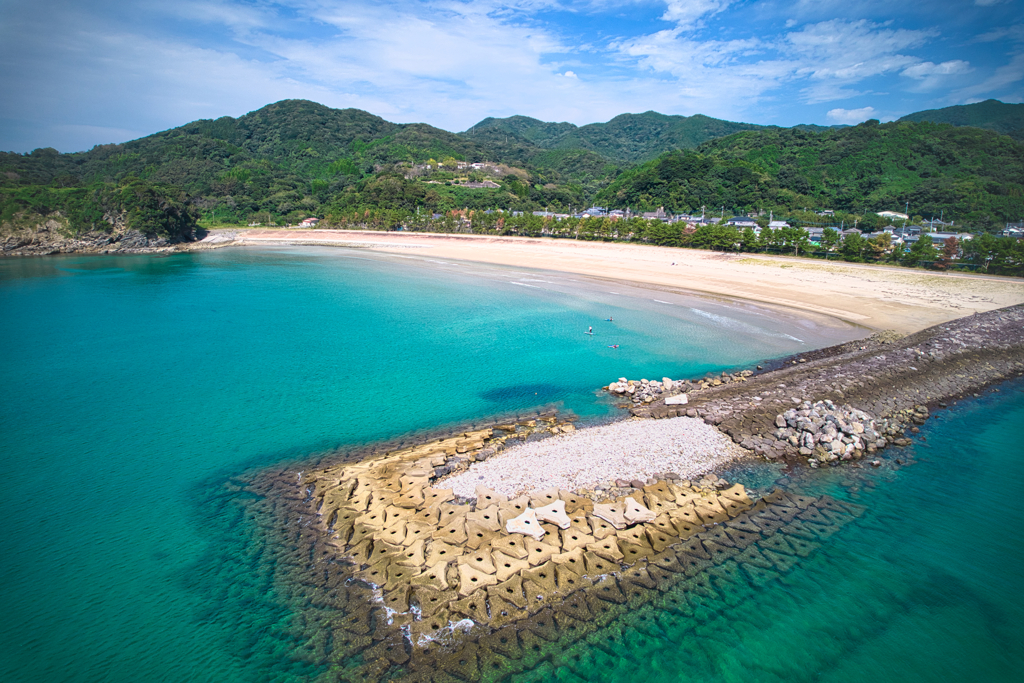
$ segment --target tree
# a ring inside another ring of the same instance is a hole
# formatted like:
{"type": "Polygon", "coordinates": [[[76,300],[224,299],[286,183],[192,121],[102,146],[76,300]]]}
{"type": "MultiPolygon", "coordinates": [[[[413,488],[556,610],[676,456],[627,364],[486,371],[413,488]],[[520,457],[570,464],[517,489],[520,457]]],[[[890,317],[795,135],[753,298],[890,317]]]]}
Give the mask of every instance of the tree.
{"type": "Polygon", "coordinates": [[[956,259],[959,253],[959,244],[957,238],[953,236],[944,241],[941,253],[935,264],[935,268],[941,270],[948,270],[954,259],[956,259]]]}
{"type": "Polygon", "coordinates": [[[931,238],[927,235],[921,235],[919,239],[912,245],[908,252],[903,256],[902,263],[907,266],[914,267],[923,262],[934,261],[937,255],[937,251],[933,245],[931,238]]]}
{"type": "Polygon", "coordinates": [[[740,237],[741,250],[745,252],[755,252],[758,248],[758,238],[752,227],[746,227],[740,237]]]}
{"type": "Polygon", "coordinates": [[[801,249],[807,250],[809,243],[809,235],[805,229],[794,227],[784,227],[779,230],[779,235],[783,248],[793,248],[794,254],[798,256],[801,249]]]}
{"type": "Polygon", "coordinates": [[[845,261],[861,261],[863,253],[869,244],[859,232],[852,232],[843,238],[842,244],[840,250],[845,261]]]}
{"type": "Polygon", "coordinates": [[[840,241],[840,236],[838,231],[830,227],[824,229],[820,242],[821,247],[828,251],[834,250],[838,245],[840,241]]]}
{"type": "Polygon", "coordinates": [[[882,233],[868,240],[868,245],[874,258],[881,259],[891,249],[892,241],[890,233],[882,233]]]}

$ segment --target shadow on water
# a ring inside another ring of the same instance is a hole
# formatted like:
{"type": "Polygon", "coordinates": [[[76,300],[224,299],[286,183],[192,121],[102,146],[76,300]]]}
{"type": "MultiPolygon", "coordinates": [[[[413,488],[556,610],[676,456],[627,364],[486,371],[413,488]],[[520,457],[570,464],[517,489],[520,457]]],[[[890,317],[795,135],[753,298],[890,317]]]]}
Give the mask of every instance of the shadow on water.
{"type": "Polygon", "coordinates": [[[526,401],[535,403],[539,402],[543,403],[565,395],[568,390],[564,387],[546,383],[538,383],[536,384],[519,384],[495,388],[479,393],[479,396],[488,401],[499,403],[513,403],[518,404],[526,401]]]}

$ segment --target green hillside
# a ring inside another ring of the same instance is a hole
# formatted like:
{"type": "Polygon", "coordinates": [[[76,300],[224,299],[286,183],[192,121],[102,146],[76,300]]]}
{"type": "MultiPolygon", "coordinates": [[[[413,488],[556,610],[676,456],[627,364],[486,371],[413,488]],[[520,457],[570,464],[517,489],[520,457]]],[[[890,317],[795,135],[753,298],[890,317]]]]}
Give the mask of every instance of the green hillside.
{"type": "Polygon", "coordinates": [[[760,210],[790,211],[819,207],[864,214],[910,205],[911,214],[946,217],[976,227],[995,228],[1024,216],[1024,145],[983,129],[924,123],[880,123],[872,120],[857,126],[814,133],[799,129],[771,129],[741,133],[708,142],[693,151],[673,151],[623,174],[600,194],[597,200],[615,206],[645,209],[663,206],[674,211],[700,210],[701,206],[733,212],[760,210]]]}
{"type": "Polygon", "coordinates": [[[102,229],[116,214],[145,233],[187,235],[198,216],[207,223],[289,223],[308,216],[344,216],[349,223],[373,211],[427,215],[458,209],[566,210],[596,203],[639,209],[699,210],[702,205],[722,211],[793,211],[805,207],[832,208],[858,214],[911,205],[911,214],[953,217],[960,224],[990,228],[1022,217],[1022,145],[988,130],[929,123],[867,123],[854,127],[799,126],[788,129],[722,121],[704,116],[666,116],[652,112],[622,115],[602,124],[547,123],[523,116],[486,120],[459,135],[423,124],[396,124],[355,108],[338,110],[304,100],[284,100],[239,117],[197,121],[123,144],[103,145],[72,155],[41,148],[29,154],[0,153],[0,219],[23,226],[55,213],[74,231],[102,229]],[[458,168],[458,162],[493,162],[484,169],[458,168]]]}
{"type": "Polygon", "coordinates": [[[193,206],[210,220],[241,222],[285,222],[339,208],[407,208],[420,205],[433,211],[468,206],[512,205],[526,209],[561,203],[580,205],[620,170],[606,159],[586,150],[550,151],[527,144],[505,151],[423,124],[395,124],[358,109],[336,110],[308,101],[286,99],[240,117],[198,121],[123,144],[98,146],[86,152],[65,155],[48,148],[27,155],[0,153],[0,193],[8,216],[18,211],[61,210],[60,192],[44,201],[29,187],[88,188],[101,194],[130,180],[157,188],[175,188],[191,196],[193,206]],[[445,159],[500,162],[528,168],[526,178],[510,183],[515,191],[458,191],[403,178],[402,174],[416,164],[445,159]],[[380,194],[379,174],[386,174],[388,188],[397,181],[403,187],[380,194]]]}
{"type": "Polygon", "coordinates": [[[581,149],[591,151],[618,162],[631,163],[649,160],[668,150],[693,148],[708,140],[746,130],[757,130],[765,127],[752,124],[729,122],[701,115],[689,116],[665,115],[650,111],[642,114],[623,114],[606,123],[596,123],[578,127],[568,123],[546,123],[528,117],[516,116],[503,119],[487,118],[461,134],[465,138],[493,145],[529,144],[546,149],[581,149]]]}
{"type": "Polygon", "coordinates": [[[992,99],[983,102],[966,105],[960,105],[913,113],[899,119],[900,122],[924,122],[945,123],[956,126],[969,126],[987,129],[1012,137],[1019,141],[1024,141],[1024,104],[1008,104],[992,99]]]}

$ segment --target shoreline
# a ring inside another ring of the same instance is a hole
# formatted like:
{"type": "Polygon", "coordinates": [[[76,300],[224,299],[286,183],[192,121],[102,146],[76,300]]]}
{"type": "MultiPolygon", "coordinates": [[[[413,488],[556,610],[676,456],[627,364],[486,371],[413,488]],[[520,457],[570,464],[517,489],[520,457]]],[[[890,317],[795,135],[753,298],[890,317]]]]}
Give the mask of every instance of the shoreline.
{"type": "Polygon", "coordinates": [[[87,248],[53,248],[19,255],[100,254],[170,254],[200,252],[235,246],[307,246],[364,249],[380,252],[543,270],[627,282],[636,286],[721,297],[827,316],[875,330],[894,329],[906,335],[971,314],[1024,303],[1024,280],[1004,276],[938,272],[871,264],[858,264],[759,254],[738,254],[638,244],[508,236],[314,229],[243,229],[212,231],[200,242],[120,247],[106,243],[87,248]]]}
{"type": "Polygon", "coordinates": [[[635,286],[675,290],[787,308],[827,316],[876,330],[891,329],[907,334],[978,312],[1024,303],[1024,281],[1006,277],[944,273],[862,264],[850,264],[754,254],[729,254],[699,250],[624,243],[584,242],[559,239],[477,235],[327,230],[249,230],[235,233],[232,244],[242,246],[305,244],[311,246],[343,246],[416,257],[422,252],[425,257],[546,270],[628,282],[635,286]]]}

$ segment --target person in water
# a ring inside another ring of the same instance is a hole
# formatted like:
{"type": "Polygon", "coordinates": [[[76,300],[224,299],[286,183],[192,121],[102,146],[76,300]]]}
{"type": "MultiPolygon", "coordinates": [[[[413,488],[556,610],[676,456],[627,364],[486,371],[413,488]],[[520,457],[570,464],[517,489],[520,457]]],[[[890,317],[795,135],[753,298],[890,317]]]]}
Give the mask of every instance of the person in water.
{"type": "Polygon", "coordinates": [[[610,316],[609,318],[605,320],[609,321],[613,321],[613,318],[611,317],[610,316]]]}
{"type": "Polygon", "coordinates": [[[617,344],[615,345],[609,345],[608,348],[612,348],[615,349],[619,348],[619,345],[617,344]]]}
{"type": "Polygon", "coordinates": [[[587,334],[592,334],[592,327],[591,325],[588,329],[587,334]]]}

